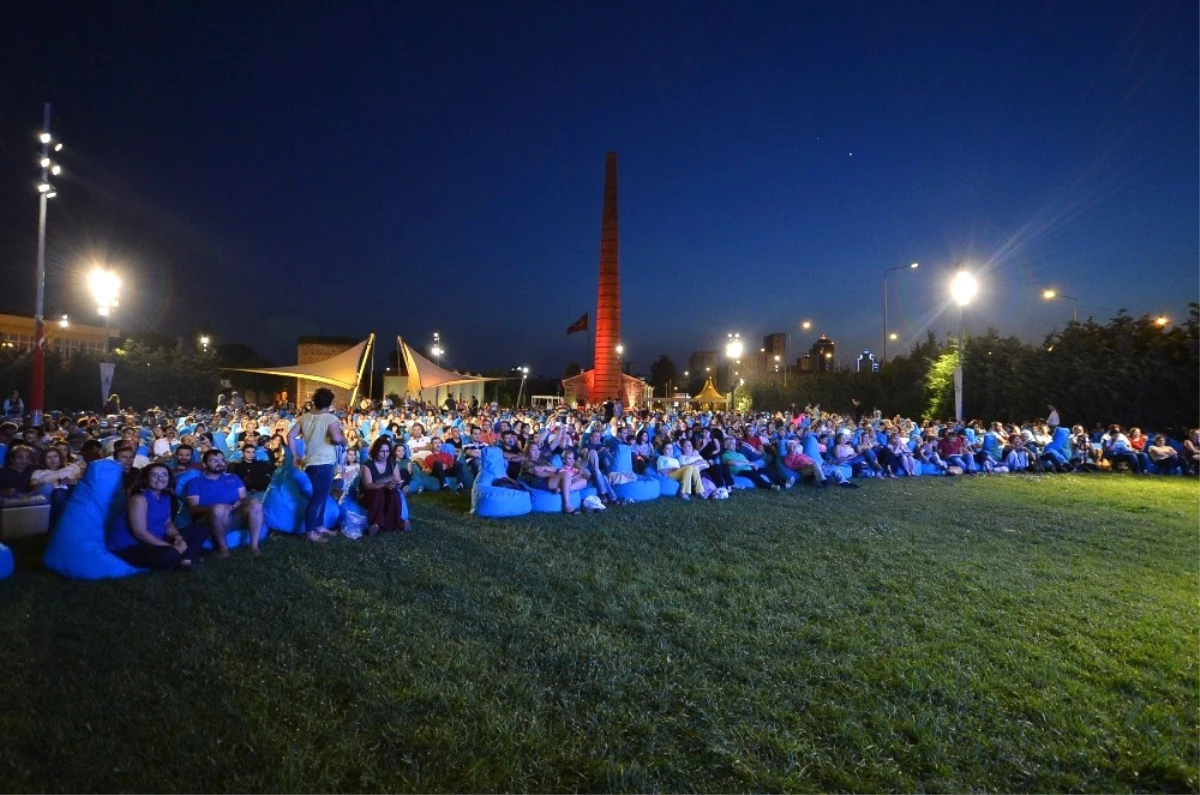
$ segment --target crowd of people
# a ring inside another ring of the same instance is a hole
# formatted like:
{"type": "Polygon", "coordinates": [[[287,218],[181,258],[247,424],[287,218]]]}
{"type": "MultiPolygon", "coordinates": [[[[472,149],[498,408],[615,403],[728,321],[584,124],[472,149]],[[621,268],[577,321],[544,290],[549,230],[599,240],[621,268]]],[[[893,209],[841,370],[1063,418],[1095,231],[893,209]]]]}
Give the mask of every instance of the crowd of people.
{"type": "Polygon", "coordinates": [[[335,531],[325,525],[325,502],[349,492],[367,518],[367,534],[410,530],[407,497],[427,484],[460,491],[479,473],[485,447],[500,448],[511,488],[542,489],[561,495],[563,512],[578,513],[570,494],[590,486],[596,489],[596,509],[623,503],[614,487],[650,472],[679,483],[680,500],[728,498],[740,485],[780,492],[801,483],[856,489],[856,478],[893,478],[929,472],[968,476],[1023,472],[1087,472],[1124,469],[1134,473],[1193,475],[1200,471],[1200,429],[1191,429],[1181,440],[1137,428],[1061,426],[1058,411],[1050,406],[1047,417],[1023,424],[922,422],[853,409],[845,413],[823,411],[819,406],[780,412],[715,412],[696,409],[616,410],[613,400],[597,406],[512,409],[450,401],[444,406],[366,402],[343,414],[333,410],[333,393],[322,388],[300,412],[287,405],[260,408],[223,395],[214,410],[121,409],[116,395],[105,407],[120,413],[51,413],[39,428],[16,416],[19,394],[10,397],[0,429],[0,494],[7,502],[43,498],[49,502],[52,527],[89,464],[106,457],[120,464],[127,503],[106,534],[108,549],[137,567],[191,569],[197,563],[200,545],[211,539],[216,555],[229,555],[226,536],[234,525],[248,528],[254,555],[263,526],[262,496],[289,455],[314,486],[305,514],[304,538],[324,544],[335,531]],[[620,445],[629,445],[632,473],[617,466],[620,445]]]}

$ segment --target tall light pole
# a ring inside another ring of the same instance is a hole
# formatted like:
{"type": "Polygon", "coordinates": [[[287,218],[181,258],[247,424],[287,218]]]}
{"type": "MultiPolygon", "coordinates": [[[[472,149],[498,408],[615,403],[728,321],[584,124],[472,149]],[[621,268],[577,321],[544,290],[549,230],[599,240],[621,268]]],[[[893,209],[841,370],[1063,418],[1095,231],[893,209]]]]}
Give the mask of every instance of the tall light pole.
{"type": "Polygon", "coordinates": [[[112,312],[118,305],[119,292],[121,284],[120,278],[109,269],[96,266],[89,275],[89,285],[97,306],[98,313],[105,318],[105,358],[108,359],[110,350],[110,323],[112,312]]]}
{"type": "MultiPolygon", "coordinates": [[[[444,351],[440,345],[440,334],[436,330],[433,334],[433,345],[431,349],[431,354],[435,357],[435,361],[440,369],[440,358],[444,351]]],[[[440,405],[439,401],[440,395],[440,385],[435,387],[435,405],[440,405]]]]}
{"type": "Polygon", "coordinates": [[[887,344],[889,335],[888,324],[888,274],[894,271],[903,270],[911,270],[919,267],[919,263],[915,261],[908,265],[899,266],[885,269],[884,273],[883,286],[883,355],[882,364],[886,365],[887,359],[887,344]]]}
{"type": "Polygon", "coordinates": [[[741,358],[743,351],[743,344],[740,338],[740,333],[731,332],[727,334],[726,354],[729,360],[730,378],[730,385],[731,389],[728,410],[732,414],[736,393],[736,383],[734,379],[734,362],[741,358]]]}
{"type": "Polygon", "coordinates": [[[960,334],[959,353],[954,377],[956,398],[955,404],[956,414],[956,421],[961,424],[963,420],[963,363],[965,359],[966,334],[964,318],[964,309],[977,294],[979,288],[977,279],[971,274],[963,269],[961,263],[956,266],[956,271],[950,286],[951,297],[959,305],[960,323],[960,334]]]}
{"type": "Polygon", "coordinates": [[[521,373],[521,381],[519,387],[519,391],[516,403],[516,408],[520,408],[522,396],[529,370],[528,366],[522,366],[515,369],[521,373]]]}
{"type": "Polygon", "coordinates": [[[1043,299],[1048,301],[1060,298],[1073,301],[1073,323],[1078,323],[1078,300],[1072,296],[1060,293],[1054,289],[1045,289],[1042,294],[1043,299]]]}
{"type": "MultiPolygon", "coordinates": [[[[50,159],[52,139],[50,131],[51,104],[47,102],[44,106],[44,119],[43,130],[39,137],[42,147],[39,163],[41,167],[41,177],[37,187],[39,198],[38,244],[37,249],[35,326],[30,397],[32,426],[40,427],[42,422],[45,382],[44,295],[45,291],[45,241],[48,200],[57,194],[50,180],[51,175],[57,176],[62,169],[50,159]]],[[[53,144],[53,152],[61,151],[62,143],[53,144]]]]}

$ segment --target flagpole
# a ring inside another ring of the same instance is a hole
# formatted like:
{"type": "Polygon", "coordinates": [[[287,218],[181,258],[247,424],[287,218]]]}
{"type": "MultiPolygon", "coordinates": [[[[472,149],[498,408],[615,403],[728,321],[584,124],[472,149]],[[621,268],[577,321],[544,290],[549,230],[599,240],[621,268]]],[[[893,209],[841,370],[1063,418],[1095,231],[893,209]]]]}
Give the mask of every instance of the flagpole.
{"type": "Polygon", "coordinates": [[[593,357],[592,364],[590,369],[594,369],[595,365],[594,358],[594,349],[592,343],[592,333],[590,319],[590,310],[586,314],[588,318],[587,329],[588,329],[587,348],[585,352],[584,362],[588,362],[588,351],[592,352],[593,357]]]}

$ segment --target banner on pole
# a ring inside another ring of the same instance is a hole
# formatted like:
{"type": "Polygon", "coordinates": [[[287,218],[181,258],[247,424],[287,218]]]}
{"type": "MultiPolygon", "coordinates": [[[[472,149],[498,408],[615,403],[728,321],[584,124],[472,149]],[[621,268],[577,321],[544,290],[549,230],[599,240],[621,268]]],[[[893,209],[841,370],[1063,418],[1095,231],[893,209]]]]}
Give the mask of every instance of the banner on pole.
{"type": "Polygon", "coordinates": [[[101,401],[101,405],[105,404],[112,393],[112,386],[115,363],[102,362],[100,365],[100,375],[102,395],[101,401]]]}
{"type": "Polygon", "coordinates": [[[955,398],[955,416],[958,423],[963,423],[963,377],[961,364],[955,368],[954,376],[955,398]]]}
{"type": "Polygon", "coordinates": [[[581,317],[567,328],[566,334],[569,335],[582,331],[589,330],[589,313],[585,312],[581,317]]]}

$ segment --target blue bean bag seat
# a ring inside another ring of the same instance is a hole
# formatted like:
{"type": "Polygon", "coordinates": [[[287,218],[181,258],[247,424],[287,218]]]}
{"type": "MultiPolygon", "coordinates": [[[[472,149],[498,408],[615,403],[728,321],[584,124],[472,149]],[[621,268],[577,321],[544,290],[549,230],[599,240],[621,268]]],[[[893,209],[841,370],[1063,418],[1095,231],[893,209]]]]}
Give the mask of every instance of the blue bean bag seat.
{"type": "MultiPolygon", "coordinates": [[[[623,499],[632,502],[642,502],[657,499],[661,494],[661,488],[658,479],[651,475],[636,475],[634,480],[623,484],[613,486],[613,490],[618,499],[623,499]]],[[[633,474],[632,461],[632,449],[629,445],[621,444],[617,446],[617,451],[612,468],[613,471],[622,472],[633,474]]]]}
{"type": "Polygon", "coordinates": [[[497,518],[525,515],[532,511],[532,497],[528,491],[493,485],[494,481],[507,477],[507,466],[503,456],[503,451],[498,447],[490,446],[483,449],[481,469],[472,486],[471,499],[471,513],[484,517],[497,518]]]}
{"type": "MultiPolygon", "coordinates": [[[[290,452],[285,454],[285,462],[274,474],[263,500],[264,514],[264,530],[268,529],[293,534],[305,532],[304,515],[312,490],[311,480],[305,472],[295,468],[290,452]]],[[[340,514],[339,504],[330,497],[326,502],[324,521],[327,529],[336,529],[340,514]]]]}
{"type": "Polygon", "coordinates": [[[0,542],[0,580],[9,577],[14,571],[15,567],[13,555],[10,548],[0,542]]]}
{"type": "Polygon", "coordinates": [[[654,470],[648,469],[647,473],[659,483],[660,492],[660,496],[669,498],[678,496],[682,487],[681,483],[654,470]]]}
{"type": "Polygon", "coordinates": [[[122,487],[122,466],[115,461],[101,459],[90,464],[78,485],[74,488],[52,533],[43,558],[46,567],[64,576],[90,580],[131,576],[146,571],[130,565],[107,550],[105,542],[106,529],[125,503],[122,487]]]}
{"type": "Polygon", "coordinates": [[[831,469],[836,469],[848,480],[852,477],[853,469],[851,465],[834,465],[827,462],[820,450],[819,443],[814,434],[809,434],[804,441],[803,448],[804,454],[814,461],[820,463],[824,471],[831,469]]]}
{"type": "Polygon", "coordinates": [[[1043,451],[1039,459],[1045,468],[1052,469],[1056,466],[1062,467],[1067,466],[1071,456],[1070,443],[1070,433],[1068,429],[1063,427],[1057,427],[1054,432],[1051,441],[1043,451]]]}
{"type": "MultiPolygon", "coordinates": [[[[562,503],[561,496],[546,489],[533,488],[528,492],[531,503],[531,512],[536,513],[557,513],[562,511],[562,503]]],[[[594,487],[588,486],[570,494],[570,505],[572,510],[578,510],[581,506],[583,500],[590,496],[596,496],[598,492],[594,487]]]]}

